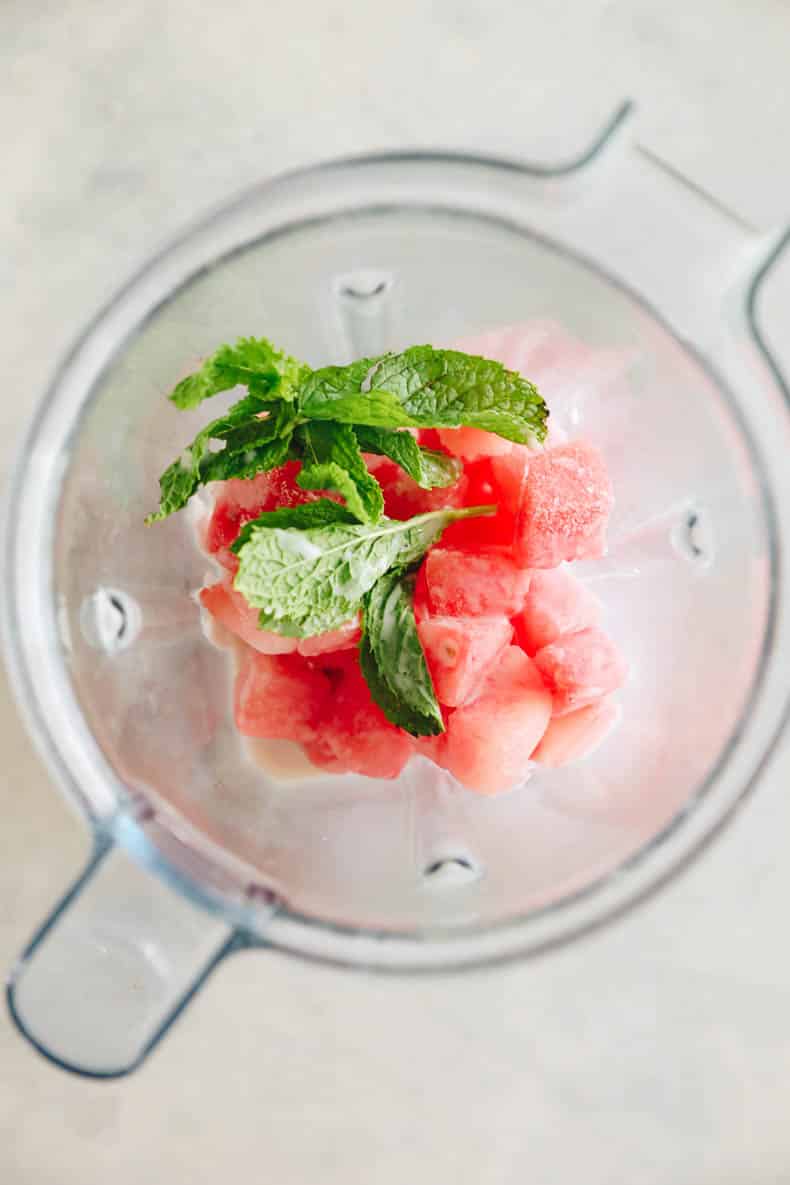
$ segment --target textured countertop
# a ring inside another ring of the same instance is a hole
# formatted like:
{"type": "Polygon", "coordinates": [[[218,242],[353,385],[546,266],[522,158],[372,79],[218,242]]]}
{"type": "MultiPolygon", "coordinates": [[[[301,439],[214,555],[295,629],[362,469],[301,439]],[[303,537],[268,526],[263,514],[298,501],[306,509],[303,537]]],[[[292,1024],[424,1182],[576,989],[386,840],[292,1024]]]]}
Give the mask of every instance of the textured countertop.
{"type": "MultiPolygon", "coordinates": [[[[386,979],[314,966],[279,955],[248,954],[229,961],[143,1069],[129,1080],[103,1084],[69,1078],[33,1054],[0,1012],[0,1180],[4,1185],[209,1184],[242,1177],[282,1185],[460,1182],[476,1185],[776,1185],[790,1181],[790,952],[786,922],[790,890],[790,745],[786,740],[744,811],[706,855],[659,897],[607,930],[537,962],[439,979],[386,979]]],[[[139,0],[121,7],[94,0],[7,0],[0,9],[3,169],[0,203],[3,399],[0,403],[0,467],[6,470],[19,432],[61,351],[119,280],[186,221],[251,181],[317,157],[405,145],[465,147],[556,161],[581,149],[625,94],[638,100],[640,141],[761,230],[790,222],[787,65],[790,9],[782,0],[600,1],[561,5],[545,0],[409,0],[390,6],[311,0],[191,4],[183,0],[139,0]]],[[[0,963],[7,967],[84,857],[88,840],[33,754],[4,682],[0,683],[0,963]]],[[[790,331],[790,266],[784,264],[762,310],[778,341],[790,331]]]]}

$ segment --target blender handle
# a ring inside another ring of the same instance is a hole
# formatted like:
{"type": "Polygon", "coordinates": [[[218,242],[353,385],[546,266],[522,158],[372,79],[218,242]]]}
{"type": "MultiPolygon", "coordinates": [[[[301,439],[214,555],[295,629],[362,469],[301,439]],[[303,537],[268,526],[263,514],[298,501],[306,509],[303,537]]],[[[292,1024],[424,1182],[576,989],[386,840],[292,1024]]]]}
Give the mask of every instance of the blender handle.
{"type": "Polygon", "coordinates": [[[7,984],[7,1003],[16,1026],[38,1051],[61,1068],[93,1078],[115,1078],[130,1073],[142,1063],[211,974],[229,954],[250,944],[244,934],[189,900],[136,863],[108,837],[99,835],[87,866],[46,919],[20,957],[7,984]]]}

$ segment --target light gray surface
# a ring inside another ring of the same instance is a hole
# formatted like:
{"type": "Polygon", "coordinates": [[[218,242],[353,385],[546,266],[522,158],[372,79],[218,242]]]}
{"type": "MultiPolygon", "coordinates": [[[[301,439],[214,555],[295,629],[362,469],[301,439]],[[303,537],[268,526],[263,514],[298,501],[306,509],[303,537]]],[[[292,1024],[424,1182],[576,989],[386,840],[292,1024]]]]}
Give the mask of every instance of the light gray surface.
{"type": "MultiPolygon", "coordinates": [[[[786,743],[759,790],[715,849],[660,898],[604,933],[539,962],[448,979],[388,980],[319,968],[278,956],[244,955],[226,965],[143,1071],[128,1081],[103,1086],[66,1077],[35,1058],[0,1014],[0,1179],[4,1185],[136,1185],[139,1181],[209,1183],[242,1175],[286,1185],[457,1181],[477,1185],[530,1181],[563,1185],[769,1185],[790,1180],[790,1041],[787,925],[790,745],[786,743]]],[[[4,398],[0,406],[0,464],[5,468],[20,426],[69,337],[127,272],[189,218],[253,179],[317,157],[402,144],[461,146],[557,159],[579,149],[624,92],[640,100],[642,140],[761,228],[790,219],[790,156],[780,153],[790,107],[785,89],[790,10],[783,2],[605,3],[404,2],[393,6],[307,2],[194,5],[183,0],[143,0],[121,7],[92,0],[8,0],[0,9],[0,54],[6,86],[0,116],[4,160],[0,212],[4,398]]],[[[4,690],[0,710],[0,964],[8,964],[85,854],[85,834],[47,782],[4,690]]],[[[778,341],[788,329],[789,266],[766,294],[765,315],[778,341]]]]}

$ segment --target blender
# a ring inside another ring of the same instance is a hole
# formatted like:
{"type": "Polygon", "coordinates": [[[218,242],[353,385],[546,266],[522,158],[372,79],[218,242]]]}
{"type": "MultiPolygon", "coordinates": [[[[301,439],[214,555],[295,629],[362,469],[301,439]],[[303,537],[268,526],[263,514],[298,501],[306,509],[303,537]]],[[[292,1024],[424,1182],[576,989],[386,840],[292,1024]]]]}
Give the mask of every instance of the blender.
{"type": "Polygon", "coordinates": [[[261,184],[190,229],[134,276],[94,320],[60,367],[23,446],[6,502],[4,632],[7,662],[26,721],[53,774],[94,837],[91,860],[24,950],[7,986],[13,1020],[37,1048],[62,1067],[99,1078],[124,1075],[142,1062],[214,968],[235,951],[250,945],[380,971],[434,971],[535,954],[609,921],[669,879],[713,838],[754,783],[787,720],[790,606],[786,571],[790,526],[790,396],[758,319],[761,286],[788,239],[753,232],[634,143],[627,103],[582,157],[555,168],[472,155],[405,152],[329,162],[261,184]],[[536,772],[522,789],[494,798],[477,798],[421,757],[392,783],[353,776],[273,777],[249,760],[232,724],[230,663],[204,636],[194,592],[212,576],[188,513],[148,530],[142,520],[155,505],[158,474],[200,425],[200,413],[178,413],[163,397],[180,376],[225,339],[263,334],[315,366],[428,340],[438,344],[498,325],[547,318],[587,345],[623,361],[616,381],[597,388],[580,373],[559,414],[606,454],[617,496],[607,558],[583,567],[607,607],[605,625],[633,666],[619,730],[583,765],[536,772]]]}

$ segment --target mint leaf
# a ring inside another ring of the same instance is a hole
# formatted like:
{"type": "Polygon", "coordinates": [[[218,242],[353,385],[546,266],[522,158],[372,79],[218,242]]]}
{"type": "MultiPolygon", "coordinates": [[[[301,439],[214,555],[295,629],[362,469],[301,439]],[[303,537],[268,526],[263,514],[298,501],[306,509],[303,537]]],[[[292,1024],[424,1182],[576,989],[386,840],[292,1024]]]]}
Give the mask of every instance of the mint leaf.
{"type": "Polygon", "coordinates": [[[406,574],[403,568],[397,567],[385,573],[364,597],[363,637],[360,649],[360,665],[373,697],[391,722],[416,736],[441,734],[444,730],[443,720],[417,630],[413,607],[414,576],[406,574]]]}
{"type": "Polygon", "coordinates": [[[191,455],[187,453],[183,458],[178,458],[159,477],[160,495],[159,511],[149,514],[144,521],[146,526],[162,520],[184,507],[199,486],[199,472],[191,455]]]}
{"type": "Polygon", "coordinates": [[[148,526],[183,508],[200,486],[209,482],[231,478],[249,478],[283,464],[290,454],[290,443],[296,419],[293,405],[282,402],[265,402],[253,396],[248,396],[235,404],[221,417],[213,421],[200,432],[181,457],[170,465],[160,477],[160,505],[158,511],[148,516],[145,521],[148,526]],[[211,452],[211,439],[221,440],[223,444],[221,451],[211,452]]]}
{"type": "Polygon", "coordinates": [[[421,479],[415,478],[420,486],[425,489],[442,488],[455,484],[463,474],[463,465],[460,459],[435,450],[420,447],[421,479]]]}
{"type": "Polygon", "coordinates": [[[254,529],[258,527],[269,529],[275,528],[300,530],[331,525],[336,523],[351,524],[355,522],[354,516],[343,506],[329,499],[318,500],[289,507],[283,506],[267,512],[245,524],[230,549],[237,554],[246,543],[251,539],[254,529]]]}
{"type": "Polygon", "coordinates": [[[251,606],[260,609],[260,627],[293,636],[308,637],[338,628],[358,612],[364,596],[390,567],[415,563],[451,521],[492,512],[490,507],[436,510],[404,521],[385,519],[375,525],[341,521],[336,511],[349,512],[339,507],[334,511],[321,510],[321,515],[331,514],[334,521],[296,528],[292,523],[305,521],[307,507],[289,509],[288,515],[301,510],[300,516],[273,518],[278,512],[265,513],[246,527],[244,541],[233,546],[241,561],[233,584],[251,606]]]}
{"type": "Polygon", "coordinates": [[[366,379],[369,372],[379,360],[375,358],[363,358],[344,366],[330,365],[308,374],[302,382],[299,395],[299,403],[305,417],[309,419],[342,419],[346,422],[353,422],[353,417],[336,417],[332,415],[332,405],[339,404],[346,398],[355,393],[359,394],[366,385],[366,379]]]}
{"type": "Polygon", "coordinates": [[[361,425],[353,427],[361,451],[386,456],[397,463],[422,489],[451,486],[461,477],[463,467],[458,459],[436,451],[421,448],[410,432],[361,425]]]}
{"type": "Polygon", "coordinates": [[[349,509],[360,522],[377,523],[383,514],[384,502],[382,489],[365,465],[354,431],[349,425],[323,421],[304,425],[297,430],[297,443],[303,458],[303,466],[297,478],[298,485],[307,490],[334,490],[343,496],[349,509]]]}
{"type": "Polygon", "coordinates": [[[250,479],[262,472],[269,471],[284,464],[291,454],[291,443],[290,434],[238,451],[223,450],[215,453],[210,453],[200,462],[198,485],[231,479],[250,479]]]}
{"type": "Polygon", "coordinates": [[[251,395],[262,396],[273,394],[279,399],[293,401],[299,385],[309,373],[310,368],[276,348],[265,338],[239,338],[234,346],[222,345],[206,360],[198,371],[180,381],[169,395],[170,400],[181,410],[195,408],[206,399],[238,385],[246,385],[251,395]]]}
{"type": "Polygon", "coordinates": [[[495,361],[452,350],[438,350],[428,345],[411,347],[399,354],[390,354],[377,359],[363,359],[346,368],[328,367],[311,372],[303,381],[299,400],[302,414],[313,419],[330,419],[367,426],[390,428],[413,426],[474,426],[518,442],[542,441],[545,437],[548,409],[534,385],[495,361]]]}

